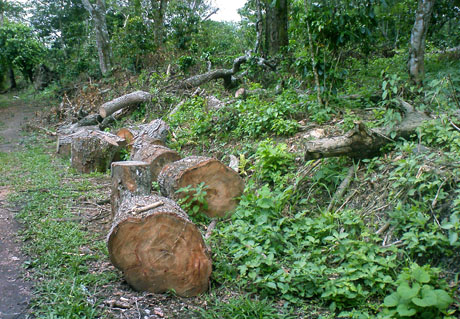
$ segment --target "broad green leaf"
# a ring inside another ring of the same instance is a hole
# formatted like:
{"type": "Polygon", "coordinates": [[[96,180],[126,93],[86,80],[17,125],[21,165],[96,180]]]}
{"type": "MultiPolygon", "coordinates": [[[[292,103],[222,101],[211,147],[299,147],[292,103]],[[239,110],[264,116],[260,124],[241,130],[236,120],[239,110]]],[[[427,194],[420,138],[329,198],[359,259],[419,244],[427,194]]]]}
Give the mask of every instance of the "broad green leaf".
{"type": "Polygon", "coordinates": [[[401,299],[409,300],[417,296],[417,295],[420,290],[420,285],[416,283],[414,284],[412,288],[411,288],[407,282],[403,282],[397,289],[398,294],[400,295],[401,299]]]}
{"type": "Polygon", "coordinates": [[[449,235],[449,241],[450,245],[453,245],[456,241],[457,243],[458,238],[458,234],[455,232],[451,232],[449,235]]]}
{"type": "Polygon", "coordinates": [[[449,306],[453,301],[453,300],[447,292],[443,290],[439,289],[435,290],[434,291],[434,292],[437,298],[437,303],[436,307],[440,310],[444,310],[448,308],[449,306]]]}
{"type": "Polygon", "coordinates": [[[384,301],[384,305],[387,307],[396,307],[399,303],[400,298],[398,293],[395,292],[390,295],[386,297],[385,297],[384,301]]]}
{"type": "Polygon", "coordinates": [[[408,306],[410,305],[407,304],[399,304],[396,310],[400,316],[406,317],[410,317],[415,315],[416,314],[416,310],[408,306]]]}
{"type": "Polygon", "coordinates": [[[420,283],[427,283],[430,281],[430,277],[428,273],[422,268],[420,267],[418,267],[414,269],[412,275],[414,279],[420,283]]]}
{"type": "MultiPolygon", "coordinates": [[[[437,304],[437,297],[435,293],[431,288],[429,285],[430,289],[422,289],[422,297],[424,298],[413,298],[412,301],[415,305],[422,307],[429,307],[433,306],[437,304]]],[[[425,285],[424,288],[426,287],[425,285]]]]}

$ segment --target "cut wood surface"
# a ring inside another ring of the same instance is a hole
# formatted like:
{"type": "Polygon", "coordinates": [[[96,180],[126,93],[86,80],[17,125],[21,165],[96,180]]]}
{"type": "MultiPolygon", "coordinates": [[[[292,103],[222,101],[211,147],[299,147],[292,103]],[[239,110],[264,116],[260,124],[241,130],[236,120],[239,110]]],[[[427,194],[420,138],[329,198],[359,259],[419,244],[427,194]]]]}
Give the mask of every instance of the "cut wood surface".
{"type": "Polygon", "coordinates": [[[174,290],[179,296],[188,297],[195,296],[208,290],[212,268],[212,263],[201,234],[197,227],[190,221],[187,215],[176,203],[169,199],[155,195],[127,197],[122,203],[114,219],[108,238],[108,248],[110,259],[114,265],[124,273],[126,280],[135,290],[156,293],[163,293],[169,290],[174,290]]]}
{"type": "Polygon", "coordinates": [[[88,136],[90,131],[97,130],[97,127],[91,127],[93,126],[89,127],[78,127],[78,129],[75,133],[63,135],[59,135],[57,138],[56,147],[56,154],[61,157],[67,158],[71,156],[71,144],[73,139],[78,137],[81,136],[88,136]]]}
{"type": "Polygon", "coordinates": [[[148,139],[150,140],[149,145],[145,145],[142,147],[134,149],[131,159],[134,161],[141,161],[146,162],[150,165],[150,169],[152,180],[157,180],[159,174],[165,165],[179,160],[181,159],[181,156],[175,151],[164,146],[151,144],[158,140],[152,140],[148,139]]]}
{"type": "Polygon", "coordinates": [[[113,134],[100,131],[88,131],[88,133],[72,138],[71,147],[71,165],[78,171],[82,173],[88,173],[96,171],[103,172],[110,168],[110,164],[117,159],[121,147],[125,146],[125,140],[113,134]]]}
{"type": "Polygon", "coordinates": [[[364,158],[373,156],[379,153],[381,147],[399,138],[407,138],[416,133],[416,129],[422,125],[424,121],[428,121],[432,119],[424,113],[417,111],[407,102],[401,101],[401,105],[405,111],[405,115],[402,121],[398,124],[392,127],[381,127],[373,129],[368,129],[363,122],[356,122],[355,127],[344,135],[335,137],[324,138],[305,142],[305,159],[308,160],[326,157],[344,156],[349,156],[355,158],[364,158]]]}
{"type": "Polygon", "coordinates": [[[196,156],[191,156],[165,166],[159,175],[158,180],[162,194],[172,199],[177,200],[188,195],[184,193],[175,193],[180,189],[189,185],[195,188],[198,184],[203,183],[207,186],[206,191],[207,193],[206,198],[208,205],[208,209],[201,211],[209,217],[224,217],[233,211],[236,207],[238,203],[238,198],[243,193],[244,187],[244,183],[240,176],[233,170],[219,161],[211,158],[196,156]]]}
{"type": "Polygon", "coordinates": [[[114,216],[124,198],[129,196],[146,195],[150,195],[151,191],[151,184],[152,180],[150,170],[150,166],[148,163],[139,161],[123,161],[119,162],[113,162],[111,166],[111,175],[112,179],[110,200],[112,209],[112,217],[114,216]]]}
{"type": "Polygon", "coordinates": [[[99,108],[99,113],[102,118],[106,118],[106,117],[123,108],[134,105],[140,104],[140,103],[149,101],[151,98],[151,94],[147,92],[141,91],[137,91],[124,95],[113,100],[105,103],[99,108]]]}

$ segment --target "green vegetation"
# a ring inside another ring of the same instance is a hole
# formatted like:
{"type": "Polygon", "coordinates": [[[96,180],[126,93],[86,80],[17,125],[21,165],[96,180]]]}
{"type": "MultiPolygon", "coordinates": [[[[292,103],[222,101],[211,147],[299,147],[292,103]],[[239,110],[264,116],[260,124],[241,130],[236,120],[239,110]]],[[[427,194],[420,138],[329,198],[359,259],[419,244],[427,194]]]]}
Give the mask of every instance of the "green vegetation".
{"type": "Polygon", "coordinates": [[[36,282],[35,295],[32,305],[34,316],[46,318],[98,318],[102,311],[97,307],[101,302],[94,294],[97,287],[119,278],[114,272],[102,269],[98,272],[88,272],[89,264],[107,256],[104,241],[84,230],[73,210],[72,204],[82,197],[100,199],[100,190],[86,178],[80,178],[65,168],[66,163],[54,160],[44,151],[49,147],[32,138],[28,140],[29,145],[37,145],[18,153],[0,153],[0,172],[3,177],[0,185],[8,185],[14,188],[15,194],[11,199],[22,207],[18,217],[25,226],[22,235],[25,242],[24,247],[29,257],[24,266],[31,271],[36,282]]]}

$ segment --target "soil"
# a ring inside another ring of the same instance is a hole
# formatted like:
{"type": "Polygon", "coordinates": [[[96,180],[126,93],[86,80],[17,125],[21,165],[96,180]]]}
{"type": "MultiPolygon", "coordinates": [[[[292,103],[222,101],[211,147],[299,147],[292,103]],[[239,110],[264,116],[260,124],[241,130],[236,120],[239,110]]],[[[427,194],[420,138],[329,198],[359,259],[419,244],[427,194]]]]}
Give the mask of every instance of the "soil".
{"type": "MultiPolygon", "coordinates": [[[[0,319],[13,319],[26,318],[28,306],[31,295],[31,282],[25,280],[27,276],[21,267],[26,259],[25,255],[21,251],[21,241],[17,234],[20,227],[19,223],[15,219],[15,215],[18,210],[10,205],[7,201],[7,195],[11,192],[6,186],[0,187],[0,319]]],[[[0,103],[0,152],[13,152],[19,150],[22,144],[21,133],[21,129],[28,119],[34,118],[34,108],[26,105],[13,97],[13,102],[7,105],[0,103]]]]}

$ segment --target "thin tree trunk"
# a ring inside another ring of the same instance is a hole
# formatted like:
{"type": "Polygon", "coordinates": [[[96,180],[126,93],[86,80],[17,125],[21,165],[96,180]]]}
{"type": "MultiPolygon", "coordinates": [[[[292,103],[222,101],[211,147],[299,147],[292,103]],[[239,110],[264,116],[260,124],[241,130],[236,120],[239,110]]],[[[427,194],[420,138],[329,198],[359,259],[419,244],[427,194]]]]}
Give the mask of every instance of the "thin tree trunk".
{"type": "Polygon", "coordinates": [[[256,0],[256,14],[257,12],[256,30],[257,38],[256,36],[255,50],[254,48],[255,53],[260,53],[264,56],[264,52],[261,52],[262,47],[263,35],[263,28],[264,28],[263,24],[263,20],[261,4],[260,0],[256,0]]]}
{"type": "Polygon", "coordinates": [[[11,89],[13,89],[17,87],[17,84],[15,80],[15,76],[14,71],[12,66],[9,66],[9,75],[11,87],[11,89]]]}
{"type": "Polygon", "coordinates": [[[424,62],[425,44],[428,28],[432,13],[435,0],[419,0],[415,21],[411,34],[408,67],[410,80],[414,85],[420,86],[423,84],[424,72],[424,62]]]}
{"type": "Polygon", "coordinates": [[[157,47],[159,47],[162,45],[164,34],[164,17],[167,5],[167,1],[165,0],[159,0],[155,1],[158,2],[155,12],[154,19],[154,36],[157,47]]]}
{"type": "Polygon", "coordinates": [[[112,67],[112,57],[113,55],[111,46],[109,36],[106,20],[106,9],[105,0],[97,0],[96,5],[92,5],[88,0],[82,0],[83,5],[89,13],[94,22],[96,37],[97,48],[98,48],[99,61],[101,72],[104,76],[112,67]]]}

